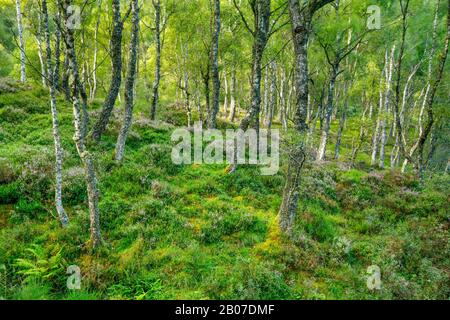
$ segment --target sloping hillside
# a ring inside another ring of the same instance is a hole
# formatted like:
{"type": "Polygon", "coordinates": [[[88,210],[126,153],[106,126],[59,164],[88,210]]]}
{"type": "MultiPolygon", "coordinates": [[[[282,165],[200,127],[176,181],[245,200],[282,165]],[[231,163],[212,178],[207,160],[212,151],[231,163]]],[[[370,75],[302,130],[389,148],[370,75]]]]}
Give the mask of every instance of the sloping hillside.
{"type": "Polygon", "coordinates": [[[119,126],[117,113],[101,143],[94,147],[99,178],[101,226],[105,244],[99,252],[92,255],[84,245],[89,238],[89,220],[83,174],[72,138],[73,132],[71,106],[59,98],[60,124],[64,150],[63,199],[71,222],[63,231],[53,206],[53,144],[47,91],[39,88],[19,88],[3,84],[0,96],[0,264],[6,267],[1,273],[0,297],[23,299],[50,298],[65,299],[101,298],[136,299],[364,299],[449,298],[450,253],[448,195],[450,179],[447,173],[419,183],[413,176],[395,171],[375,171],[362,165],[352,169],[345,163],[326,162],[319,165],[310,162],[305,167],[298,215],[292,240],[283,239],[278,228],[277,213],[281,200],[284,166],[276,176],[260,176],[258,168],[241,166],[232,176],[226,173],[224,165],[174,165],[171,160],[170,136],[174,126],[185,124],[185,114],[174,107],[165,107],[165,117],[172,123],[152,122],[138,111],[127,144],[123,165],[114,164],[112,154],[119,126]],[[82,275],[81,290],[67,290],[67,267],[71,265],[79,266],[82,275]],[[368,266],[378,266],[381,273],[381,289],[370,290],[367,285],[368,266]]]}

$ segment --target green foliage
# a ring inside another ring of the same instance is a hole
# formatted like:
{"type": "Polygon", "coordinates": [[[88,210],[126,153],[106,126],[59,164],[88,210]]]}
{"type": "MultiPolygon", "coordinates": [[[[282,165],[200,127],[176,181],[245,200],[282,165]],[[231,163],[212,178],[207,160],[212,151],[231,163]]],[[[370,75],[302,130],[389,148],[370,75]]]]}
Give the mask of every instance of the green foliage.
{"type": "Polygon", "coordinates": [[[222,240],[224,236],[229,236],[237,232],[245,232],[260,233],[264,234],[266,231],[266,226],[263,221],[262,221],[256,217],[249,214],[245,214],[244,212],[235,211],[233,212],[225,212],[213,213],[209,224],[204,225],[201,230],[203,243],[204,242],[208,244],[212,243],[216,243],[222,240]]]}
{"type": "Polygon", "coordinates": [[[20,191],[20,186],[18,183],[14,182],[13,183],[5,184],[1,184],[0,187],[0,204],[11,204],[16,202],[19,198],[21,194],[20,191]]]}
{"type": "Polygon", "coordinates": [[[109,298],[114,299],[122,299],[145,300],[156,300],[161,296],[163,288],[161,280],[150,274],[149,274],[144,277],[138,277],[140,275],[128,276],[122,281],[109,287],[108,290],[108,294],[109,298]]]}
{"type": "MultiPolygon", "coordinates": [[[[378,2],[382,10],[382,30],[365,34],[358,48],[341,62],[336,88],[326,162],[313,162],[314,150],[320,138],[319,120],[312,124],[310,139],[291,133],[296,94],[293,85],[293,51],[288,13],[281,16],[263,54],[262,108],[268,87],[263,78],[276,80],[276,94],[273,128],[279,128],[283,106],[288,107],[289,129],[282,132],[281,169],[275,176],[261,176],[259,168],[242,164],[234,174],[227,174],[225,165],[174,165],[171,160],[171,133],[175,128],[187,125],[187,98],[192,112],[192,121],[205,120],[204,76],[209,74],[211,31],[210,27],[211,7],[205,0],[182,1],[162,0],[163,16],[172,11],[163,32],[162,77],[156,122],[148,118],[155,61],[154,32],[142,32],[140,40],[141,52],[132,126],[128,136],[124,161],[119,164],[111,158],[123,118],[122,97],[117,103],[101,143],[86,140],[95,160],[99,191],[100,224],[105,246],[96,253],[88,252],[85,245],[89,237],[89,214],[84,173],[74,142],[73,113],[71,104],[61,93],[56,100],[64,155],[63,168],[63,202],[70,219],[69,227],[62,229],[54,211],[54,147],[48,88],[41,87],[41,76],[36,68],[27,65],[27,84],[19,83],[18,49],[9,30],[15,28],[15,9],[12,1],[0,3],[0,77],[0,99],[0,266],[5,265],[7,276],[0,279],[0,297],[19,299],[430,299],[448,299],[450,295],[448,271],[450,265],[448,192],[449,174],[443,174],[448,158],[448,98],[445,85],[438,88],[434,107],[435,122],[431,134],[438,140],[422,182],[415,175],[400,173],[398,167],[385,171],[369,165],[372,137],[380,110],[379,95],[386,87],[383,71],[385,51],[400,44],[399,1],[378,2]],[[307,142],[308,158],[301,173],[297,214],[290,238],[281,233],[277,220],[286,174],[285,141],[307,142]],[[81,266],[83,290],[67,292],[65,262],[81,266]],[[370,291],[366,286],[367,268],[370,264],[379,266],[382,273],[382,289],[370,291]],[[348,107],[339,159],[331,159],[344,102],[348,107]],[[347,163],[359,140],[360,129],[367,130],[354,164],[347,163]],[[277,66],[274,70],[267,67],[272,61],[277,66]]],[[[242,22],[242,14],[253,28],[252,1],[238,1],[242,13],[237,12],[232,1],[221,1],[221,30],[219,50],[219,66],[221,81],[219,129],[236,128],[251,104],[253,38],[242,22]],[[225,83],[236,73],[235,99],[238,109],[234,123],[230,123],[222,107],[225,101],[225,83]]],[[[366,31],[367,8],[373,2],[345,0],[334,6],[326,5],[313,19],[313,33],[308,44],[310,77],[309,88],[311,117],[321,116],[316,107],[326,105],[326,91],[329,84],[330,68],[323,46],[331,59],[348,40],[354,41],[366,31]]],[[[404,112],[406,148],[412,146],[417,138],[423,86],[428,82],[428,60],[430,53],[435,1],[410,0],[408,25],[416,27],[407,31],[400,87],[401,93],[410,71],[421,61],[410,84],[404,112]]],[[[98,44],[110,42],[110,10],[94,1],[86,4],[83,27],[86,34],[95,34],[97,14],[100,22],[97,34],[98,44]]],[[[36,3],[24,0],[25,46],[28,59],[39,66],[38,48],[33,35],[38,33],[36,3]]],[[[110,64],[99,62],[95,69],[98,82],[96,95],[88,107],[92,124],[97,118],[106,96],[111,71],[110,64]]],[[[80,64],[84,66],[96,46],[98,57],[109,56],[108,47],[77,39],[80,64]]],[[[434,71],[444,32],[446,8],[442,3],[438,9],[437,50],[431,62],[434,71]]],[[[395,143],[392,114],[379,114],[387,118],[386,166],[395,143]]],[[[144,1],[142,24],[154,29],[152,4],[144,1]]],[[[271,0],[274,14],[282,12],[286,1],[271,0]]],[[[123,44],[129,43],[129,19],[124,22],[123,44]]],[[[450,82],[447,64],[442,83],[450,82]]],[[[53,35],[56,26],[50,18],[50,30],[53,35]]],[[[91,76],[85,89],[93,88],[91,76]]],[[[55,7],[50,5],[50,15],[56,14],[55,7]]],[[[432,149],[427,140],[425,155],[432,149]]]]}
{"type": "Polygon", "coordinates": [[[20,300],[48,300],[52,298],[50,285],[48,283],[36,282],[30,282],[23,285],[20,289],[13,297],[13,299],[20,300]]]}
{"type": "Polygon", "coordinates": [[[324,215],[316,212],[313,216],[311,221],[304,226],[308,234],[312,236],[315,239],[321,242],[330,241],[335,238],[336,234],[335,228],[330,220],[324,215]]]}
{"type": "Polygon", "coordinates": [[[17,273],[23,276],[24,282],[43,281],[53,281],[64,273],[64,267],[65,263],[62,255],[63,247],[56,245],[50,249],[46,249],[36,244],[35,244],[30,248],[25,249],[27,257],[17,259],[13,265],[17,268],[17,273]]]}

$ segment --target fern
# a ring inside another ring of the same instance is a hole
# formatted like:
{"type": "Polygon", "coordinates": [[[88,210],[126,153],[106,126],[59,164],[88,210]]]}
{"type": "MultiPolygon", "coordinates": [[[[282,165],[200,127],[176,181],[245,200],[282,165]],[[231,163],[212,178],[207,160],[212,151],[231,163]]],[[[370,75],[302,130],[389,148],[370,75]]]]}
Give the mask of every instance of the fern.
{"type": "Polygon", "coordinates": [[[24,275],[24,281],[28,282],[32,280],[52,279],[62,272],[65,262],[62,256],[63,247],[56,245],[53,249],[48,251],[36,244],[33,244],[32,247],[25,250],[29,254],[30,258],[22,258],[16,259],[14,266],[18,268],[18,274],[24,275]]]}

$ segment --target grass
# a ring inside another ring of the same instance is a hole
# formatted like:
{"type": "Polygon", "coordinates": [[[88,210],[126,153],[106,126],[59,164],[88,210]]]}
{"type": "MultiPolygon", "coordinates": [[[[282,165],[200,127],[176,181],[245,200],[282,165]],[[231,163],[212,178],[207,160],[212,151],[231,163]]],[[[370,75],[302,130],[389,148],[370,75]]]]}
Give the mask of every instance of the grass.
{"type": "MultiPolygon", "coordinates": [[[[449,299],[449,274],[450,258],[448,198],[449,175],[435,176],[420,184],[410,175],[388,170],[343,169],[339,163],[307,164],[303,176],[299,209],[291,241],[284,238],[278,227],[277,215],[284,183],[283,169],[276,176],[261,176],[257,168],[242,166],[234,175],[228,175],[222,165],[173,165],[170,159],[170,134],[175,125],[184,125],[185,116],[182,110],[166,106],[161,112],[160,119],[170,119],[171,124],[149,121],[138,107],[126,149],[125,158],[121,166],[113,163],[112,154],[120,120],[120,107],[100,144],[94,147],[100,191],[101,228],[106,245],[93,256],[84,246],[89,237],[89,220],[84,181],[72,137],[73,132],[71,106],[59,98],[60,123],[64,150],[64,204],[70,218],[70,226],[64,230],[59,225],[53,203],[53,145],[47,92],[39,88],[27,88],[0,96],[0,265],[5,265],[5,298],[16,299],[412,299],[449,299]],[[382,273],[382,290],[371,291],[366,287],[367,268],[378,264],[382,273]],[[79,265],[82,277],[81,290],[68,290],[66,268],[70,265],[79,265]]],[[[350,136],[344,132],[342,150],[344,161],[351,147],[351,135],[358,135],[357,121],[349,118],[350,136]]],[[[328,151],[335,151],[331,142],[328,151]]]]}

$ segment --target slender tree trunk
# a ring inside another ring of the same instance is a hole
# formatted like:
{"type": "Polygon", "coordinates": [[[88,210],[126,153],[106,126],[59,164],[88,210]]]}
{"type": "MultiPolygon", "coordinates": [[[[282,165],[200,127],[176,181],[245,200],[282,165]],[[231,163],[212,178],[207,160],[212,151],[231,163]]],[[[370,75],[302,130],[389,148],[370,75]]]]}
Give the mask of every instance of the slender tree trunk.
{"type": "MultiPolygon", "coordinates": [[[[289,0],[289,8],[292,30],[294,46],[294,64],[295,68],[294,79],[294,84],[296,93],[295,102],[294,125],[300,136],[304,135],[308,130],[306,121],[307,117],[308,83],[309,79],[308,74],[308,44],[310,29],[310,25],[313,13],[305,8],[301,9],[298,1],[294,0],[289,0]]],[[[295,220],[300,193],[299,188],[302,168],[306,159],[303,143],[294,146],[292,151],[288,155],[288,166],[282,201],[279,212],[279,221],[281,230],[285,233],[290,234],[295,220]]]]}
{"type": "Polygon", "coordinates": [[[21,78],[20,78],[22,83],[26,82],[27,78],[26,79],[25,58],[26,60],[25,53],[25,49],[23,37],[23,26],[22,21],[21,4],[21,0],[16,0],[15,2],[16,6],[16,10],[17,24],[19,40],[20,58],[20,70],[21,78]]]}
{"type": "Polygon", "coordinates": [[[70,85],[69,87],[70,66],[67,49],[65,51],[64,58],[64,62],[62,74],[62,78],[61,87],[65,95],[66,100],[70,102],[71,100],[70,85]]]}
{"type": "Polygon", "coordinates": [[[61,144],[61,140],[59,130],[59,125],[57,108],[56,103],[56,91],[54,77],[52,69],[52,57],[50,39],[47,4],[47,0],[42,0],[42,8],[45,37],[46,49],[47,73],[50,79],[49,83],[50,99],[52,120],[53,134],[55,150],[55,203],[57,212],[60,220],[63,227],[67,225],[69,221],[68,217],[64,209],[62,201],[62,172],[63,152],[61,144]]]}
{"type": "Polygon", "coordinates": [[[116,145],[115,154],[115,160],[120,162],[123,158],[127,136],[132,123],[133,110],[134,104],[134,89],[136,77],[137,57],[139,33],[139,7],[138,0],[132,0],[131,4],[132,8],[132,27],[130,47],[129,51],[128,72],[125,83],[125,93],[124,97],[125,111],[124,119],[119,134],[116,145]]]}
{"type": "Polygon", "coordinates": [[[384,74],[388,72],[387,69],[388,68],[387,63],[387,53],[386,51],[385,60],[385,65],[383,69],[380,77],[379,88],[379,97],[378,112],[376,121],[375,130],[372,139],[371,165],[371,166],[375,166],[376,163],[378,147],[380,139],[380,126],[382,114],[383,106],[383,80],[384,74]]]}
{"type": "Polygon", "coordinates": [[[236,74],[235,67],[233,67],[231,75],[230,94],[230,111],[229,120],[232,122],[234,122],[234,120],[236,112],[236,74]]]}
{"type": "Polygon", "coordinates": [[[387,71],[386,78],[386,90],[383,109],[381,119],[380,125],[381,135],[380,141],[379,162],[379,167],[384,169],[385,163],[385,147],[387,139],[386,128],[388,112],[389,112],[389,107],[391,92],[391,86],[393,70],[394,60],[395,44],[392,48],[391,53],[389,60],[389,67],[387,71]]]}
{"type": "MultiPolygon", "coordinates": [[[[207,118],[208,118],[210,113],[211,113],[210,96],[210,75],[209,70],[210,68],[209,61],[208,61],[205,72],[204,72],[202,76],[203,80],[203,84],[205,100],[205,107],[207,115],[207,118]]],[[[208,122],[208,119],[205,119],[207,120],[208,122]]]]}
{"type": "MultiPolygon", "coordinates": [[[[431,132],[434,122],[434,113],[433,106],[435,95],[442,77],[446,60],[447,59],[450,34],[450,0],[447,4],[447,31],[443,50],[439,58],[438,66],[434,73],[435,77],[431,78],[432,70],[432,60],[434,53],[436,44],[437,28],[437,18],[440,1],[438,1],[436,5],[435,16],[433,26],[433,34],[432,47],[428,69],[428,80],[425,97],[419,117],[419,136],[416,142],[411,148],[408,155],[405,149],[405,138],[403,133],[401,121],[399,116],[396,117],[397,126],[400,130],[397,132],[399,136],[399,147],[405,158],[402,168],[402,171],[404,171],[408,162],[413,162],[413,156],[416,150],[418,154],[414,164],[418,174],[421,179],[425,162],[423,158],[424,147],[428,137],[431,132]],[[422,120],[425,110],[427,115],[427,121],[424,127],[422,123],[422,120]]],[[[403,19],[404,23],[402,43],[404,43],[406,28],[406,19],[409,0],[402,8],[403,19]]],[[[397,79],[397,84],[396,97],[399,97],[399,79],[397,79]]]]}
{"type": "Polygon", "coordinates": [[[269,80],[269,72],[270,74],[269,66],[266,66],[264,76],[264,91],[263,102],[262,100],[263,105],[262,110],[265,117],[268,113],[269,105],[269,93],[270,89],[269,80]]]}
{"type": "Polygon", "coordinates": [[[279,68],[281,69],[280,74],[279,97],[279,109],[278,113],[279,115],[279,119],[283,129],[287,131],[287,118],[288,120],[287,110],[288,102],[287,104],[286,90],[287,86],[286,85],[286,75],[284,69],[285,68],[279,68]]]}
{"type": "Polygon", "coordinates": [[[265,119],[265,124],[266,128],[270,129],[271,128],[273,119],[274,111],[276,104],[276,67],[274,62],[272,62],[270,68],[269,68],[271,75],[269,89],[269,100],[267,112],[265,119]]]}
{"type": "Polygon", "coordinates": [[[152,120],[156,120],[156,111],[158,106],[159,98],[159,86],[161,74],[161,11],[160,0],[153,0],[153,4],[155,11],[155,46],[156,46],[155,50],[156,58],[155,56],[156,61],[155,66],[155,76],[152,89],[153,94],[152,95],[151,112],[150,116],[152,120]]]}
{"type": "Polygon", "coordinates": [[[335,64],[332,68],[329,85],[328,90],[327,102],[327,106],[325,114],[325,119],[324,125],[322,129],[320,146],[319,147],[317,157],[317,161],[321,161],[325,160],[326,150],[326,146],[328,139],[330,129],[331,125],[331,119],[333,111],[334,95],[334,90],[337,77],[339,73],[339,66],[335,64]]]}
{"type": "Polygon", "coordinates": [[[419,136],[417,165],[419,178],[422,178],[424,168],[425,164],[424,157],[424,147],[433,126],[434,122],[434,113],[433,106],[436,93],[438,89],[443,76],[444,69],[448,54],[449,49],[450,33],[450,0],[449,0],[447,6],[447,25],[446,36],[443,49],[440,55],[437,69],[435,73],[434,72],[435,76],[431,83],[431,89],[426,101],[427,122],[424,129],[420,137],[419,136]]]}
{"type": "Polygon", "coordinates": [[[223,108],[224,118],[227,118],[228,110],[228,97],[229,93],[228,88],[228,82],[226,70],[225,69],[223,73],[224,83],[224,99],[223,108]]]}
{"type": "Polygon", "coordinates": [[[350,160],[352,166],[356,165],[355,164],[358,153],[362,146],[364,142],[367,132],[366,114],[368,110],[368,108],[370,112],[371,105],[365,107],[361,118],[361,123],[359,133],[358,141],[355,147],[353,149],[352,147],[352,152],[350,160]]]}
{"type": "MultiPolygon", "coordinates": [[[[189,80],[188,64],[189,56],[189,52],[188,45],[184,46],[182,42],[181,43],[182,62],[183,74],[180,79],[180,83],[179,87],[182,91],[185,101],[185,106],[187,118],[187,125],[189,129],[192,125],[192,120],[191,103],[190,98],[191,96],[189,80]]],[[[207,73],[203,74],[204,78],[207,77],[207,85],[205,85],[206,105],[207,111],[209,107],[209,66],[206,67],[207,73]]],[[[203,119],[203,115],[204,114],[200,113],[200,118],[203,119]]]]}
{"type": "MultiPolygon", "coordinates": [[[[266,47],[269,36],[269,29],[271,1],[269,0],[259,0],[254,2],[254,6],[252,9],[254,13],[254,20],[255,27],[253,33],[252,69],[251,78],[251,104],[247,113],[241,121],[239,127],[242,131],[246,131],[253,119],[256,123],[257,131],[259,127],[259,119],[261,103],[261,90],[262,68],[262,59],[265,47],[266,47]]],[[[237,146],[235,143],[234,158],[233,163],[229,169],[229,173],[234,172],[237,168],[237,146]]]]}
{"type": "MultiPolygon", "coordinates": [[[[94,161],[92,156],[86,148],[83,134],[82,133],[83,128],[82,112],[79,99],[80,94],[79,87],[79,71],[75,51],[75,44],[73,30],[66,27],[65,34],[68,58],[70,66],[70,70],[73,78],[72,83],[71,98],[73,106],[74,124],[75,129],[74,138],[77,150],[83,164],[85,177],[87,188],[88,200],[90,216],[90,243],[94,249],[100,246],[102,242],[100,230],[99,211],[98,202],[99,194],[98,192],[94,161]]],[[[59,5],[62,6],[66,26],[70,17],[67,12],[67,8],[71,5],[71,0],[58,0],[59,5]]]]}
{"type": "Polygon", "coordinates": [[[122,70],[122,41],[123,21],[121,20],[120,7],[120,0],[112,0],[113,16],[113,27],[110,44],[111,48],[112,71],[111,72],[111,81],[108,93],[106,98],[99,118],[93,127],[92,136],[93,140],[99,141],[107,125],[120,89],[122,76],[121,74],[122,70]]]}
{"type": "MultiPolygon", "coordinates": [[[[296,0],[290,0],[288,1],[294,48],[294,63],[295,67],[294,82],[296,93],[296,97],[294,121],[295,128],[302,139],[304,140],[308,129],[307,122],[308,88],[309,83],[308,68],[308,42],[311,26],[311,21],[313,16],[316,11],[333,0],[310,0],[304,3],[301,8],[300,2],[296,0]]],[[[280,227],[282,231],[289,234],[291,230],[296,216],[299,197],[300,196],[299,189],[302,167],[306,159],[306,155],[304,149],[304,142],[300,142],[295,145],[288,155],[288,167],[282,201],[279,213],[279,219],[280,227]]]]}
{"type": "Polygon", "coordinates": [[[340,149],[343,131],[344,130],[347,117],[348,107],[348,88],[349,84],[345,82],[344,87],[344,101],[340,119],[339,124],[338,132],[335,147],[335,152],[334,159],[339,159],[340,149]]]}
{"type": "Polygon", "coordinates": [[[41,76],[42,86],[45,87],[47,86],[47,82],[48,76],[47,78],[46,66],[44,61],[44,57],[43,53],[41,35],[42,37],[42,18],[40,13],[38,13],[38,27],[37,32],[35,38],[37,43],[38,49],[38,56],[40,64],[41,70],[41,76]]]}
{"type": "Polygon", "coordinates": [[[59,9],[55,16],[57,27],[56,25],[55,34],[55,65],[53,69],[53,76],[52,78],[54,85],[55,90],[59,91],[60,89],[60,70],[61,48],[61,32],[59,28],[60,22],[61,21],[59,9]]]}
{"type": "Polygon", "coordinates": [[[94,53],[93,60],[92,85],[92,89],[90,92],[90,99],[92,102],[95,98],[96,93],[97,89],[97,67],[98,45],[98,33],[100,22],[102,7],[102,1],[100,0],[98,7],[98,14],[96,22],[95,30],[94,35],[94,53]]]}
{"type": "Polygon", "coordinates": [[[214,27],[212,39],[211,58],[211,71],[213,87],[213,97],[211,109],[208,115],[208,128],[216,128],[217,124],[216,123],[217,114],[219,110],[220,96],[220,81],[218,61],[219,53],[219,37],[221,25],[220,18],[220,0],[214,0],[214,27]]]}

